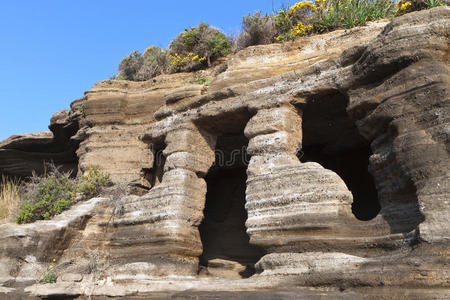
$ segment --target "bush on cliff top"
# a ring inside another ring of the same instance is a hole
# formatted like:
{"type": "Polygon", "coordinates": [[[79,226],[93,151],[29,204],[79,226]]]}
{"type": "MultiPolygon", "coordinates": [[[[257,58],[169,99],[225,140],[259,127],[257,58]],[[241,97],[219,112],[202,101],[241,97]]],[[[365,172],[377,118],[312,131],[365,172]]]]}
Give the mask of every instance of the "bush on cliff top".
{"type": "Polygon", "coordinates": [[[178,35],[172,41],[169,46],[170,52],[169,57],[169,61],[172,66],[172,71],[188,71],[198,69],[203,66],[210,66],[212,61],[220,57],[228,55],[231,51],[231,43],[224,33],[215,28],[210,26],[206,23],[201,23],[195,27],[191,27],[178,35]]]}
{"type": "MultiPolygon", "coordinates": [[[[291,6],[287,5],[269,15],[262,16],[260,11],[243,17],[242,22],[242,31],[233,42],[233,50],[238,51],[252,45],[268,44],[274,42],[284,42],[302,36],[318,33],[328,32],[340,28],[350,28],[363,25],[370,21],[402,15],[409,12],[448,4],[447,0],[401,0],[396,3],[394,0],[316,0],[314,1],[300,1],[291,6]]],[[[196,27],[190,27],[173,39],[168,50],[150,46],[151,51],[146,56],[147,50],[142,56],[137,50],[124,58],[119,65],[119,71],[117,76],[113,76],[112,79],[141,80],[147,80],[159,74],[194,70],[204,67],[210,66],[212,61],[231,52],[231,42],[223,33],[205,23],[201,23],[196,27]]]]}
{"type": "Polygon", "coordinates": [[[237,37],[234,43],[234,51],[238,51],[247,47],[255,45],[259,45],[272,43],[276,33],[275,29],[273,25],[273,19],[274,19],[272,15],[261,15],[261,11],[257,11],[254,15],[249,14],[243,17],[242,22],[242,31],[237,37]]]}
{"type": "Polygon", "coordinates": [[[183,71],[190,71],[210,66],[213,61],[220,57],[228,55],[231,51],[231,43],[229,38],[222,32],[206,23],[201,23],[197,26],[188,28],[174,38],[171,42],[168,49],[164,49],[154,46],[147,48],[143,55],[138,51],[134,51],[120,62],[118,70],[118,75],[111,78],[112,79],[140,81],[148,80],[161,74],[178,72],[183,71]]]}

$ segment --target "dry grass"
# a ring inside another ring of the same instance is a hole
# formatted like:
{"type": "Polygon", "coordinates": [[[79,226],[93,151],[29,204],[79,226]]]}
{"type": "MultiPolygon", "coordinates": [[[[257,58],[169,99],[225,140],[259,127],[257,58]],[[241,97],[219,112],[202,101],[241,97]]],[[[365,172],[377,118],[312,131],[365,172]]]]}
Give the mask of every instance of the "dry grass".
{"type": "Polygon", "coordinates": [[[19,182],[18,180],[10,179],[2,175],[1,179],[0,190],[0,222],[8,221],[16,212],[20,201],[19,182]]]}

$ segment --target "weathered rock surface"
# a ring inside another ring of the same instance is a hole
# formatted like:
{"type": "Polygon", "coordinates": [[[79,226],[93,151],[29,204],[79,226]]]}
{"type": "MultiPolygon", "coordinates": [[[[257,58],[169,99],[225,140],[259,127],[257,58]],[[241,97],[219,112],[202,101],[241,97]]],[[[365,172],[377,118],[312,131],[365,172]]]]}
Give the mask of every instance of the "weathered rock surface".
{"type": "Polygon", "coordinates": [[[79,128],[78,119],[79,113],[65,110],[57,112],[53,115],[49,128],[53,132],[40,132],[32,134],[14,135],[7,139],[0,142],[0,173],[21,178],[32,176],[33,172],[40,176],[46,172],[46,163],[53,163],[58,166],[62,166],[61,171],[70,172],[75,176],[77,170],[78,160],[75,152],[80,142],[72,138],[77,132],[79,128]]]}
{"type": "MultiPolygon", "coordinates": [[[[236,291],[238,297],[261,297],[260,290],[271,297],[312,299],[324,296],[349,299],[385,297],[443,299],[450,293],[449,254],[450,187],[449,130],[449,48],[450,8],[442,7],[400,16],[391,22],[377,22],[365,27],[302,38],[290,43],[251,47],[231,56],[204,74],[214,78],[210,86],[186,84],[192,74],[162,76],[147,82],[102,81],[72,104],[72,111],[80,111],[78,131],[70,139],[81,142],[76,151],[81,171],[94,164],[111,173],[114,180],[131,182],[150,190],[144,196],[131,196],[99,203],[84,223],[68,222],[64,230],[55,232],[55,238],[65,241],[56,250],[61,280],[49,286],[36,284],[25,289],[38,297],[62,295],[77,296],[178,297],[180,292],[189,290],[190,295],[228,297],[222,291],[236,291]]],[[[28,227],[41,228],[39,222],[30,226],[2,225],[0,235],[8,243],[0,257],[9,266],[24,260],[29,251],[40,265],[46,261],[36,252],[47,244],[46,233],[24,240],[20,232],[28,227]]],[[[26,274],[28,264],[23,263],[13,270],[8,267],[2,276],[10,280],[26,274]]],[[[64,118],[55,118],[51,127],[55,137],[67,135],[64,118]]]]}

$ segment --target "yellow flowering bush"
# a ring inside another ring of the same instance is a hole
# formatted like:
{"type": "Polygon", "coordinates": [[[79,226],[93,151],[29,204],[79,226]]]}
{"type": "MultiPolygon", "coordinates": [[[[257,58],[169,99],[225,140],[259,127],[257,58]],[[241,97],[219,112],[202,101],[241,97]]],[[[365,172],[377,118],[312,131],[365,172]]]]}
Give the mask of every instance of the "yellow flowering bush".
{"type": "Polygon", "coordinates": [[[290,8],[287,13],[287,15],[292,15],[298,12],[307,10],[306,11],[310,10],[313,4],[313,2],[311,1],[302,1],[296,3],[292,6],[290,8]]]}
{"type": "Polygon", "coordinates": [[[448,5],[448,0],[401,0],[396,3],[396,5],[395,16],[399,16],[410,12],[426,9],[429,9],[435,7],[448,5]]]}
{"type": "Polygon", "coordinates": [[[172,55],[171,53],[168,57],[169,61],[170,66],[171,65],[178,71],[185,69],[189,66],[192,65],[206,61],[206,57],[205,56],[201,57],[197,54],[195,56],[193,52],[190,52],[186,55],[176,53],[172,55]]]}
{"type": "Polygon", "coordinates": [[[277,32],[277,34],[274,39],[277,41],[284,41],[295,38],[296,36],[307,35],[312,31],[313,27],[310,23],[313,10],[317,10],[317,5],[314,5],[312,1],[301,1],[296,3],[292,6],[287,8],[281,8],[278,12],[274,17],[274,21],[273,25],[277,32]]]}
{"type": "Polygon", "coordinates": [[[195,27],[190,27],[173,39],[169,45],[170,52],[169,57],[169,62],[173,67],[173,71],[191,71],[206,66],[210,66],[212,61],[222,56],[225,56],[231,52],[231,42],[225,35],[217,29],[210,26],[206,23],[201,23],[195,27]]]}
{"type": "Polygon", "coordinates": [[[307,25],[305,26],[302,22],[298,22],[296,26],[290,30],[289,34],[289,38],[292,39],[296,37],[297,36],[306,35],[313,30],[313,26],[311,25],[307,25]]]}
{"type": "Polygon", "coordinates": [[[426,9],[438,6],[448,5],[448,0],[398,0],[351,0],[306,0],[297,2],[290,6],[285,6],[271,14],[261,15],[261,10],[243,17],[242,22],[242,30],[234,41],[217,29],[201,22],[198,26],[188,28],[174,38],[167,49],[162,49],[154,46],[148,47],[143,54],[134,51],[120,62],[118,73],[110,79],[131,80],[137,81],[147,80],[155,76],[169,72],[192,71],[205,67],[210,66],[212,61],[231,52],[232,44],[234,53],[251,45],[267,44],[276,41],[283,42],[301,36],[331,31],[340,28],[351,28],[365,24],[370,21],[397,16],[416,10],[426,9]]]}
{"type": "Polygon", "coordinates": [[[399,15],[403,14],[407,12],[411,9],[412,9],[412,2],[410,1],[401,0],[396,3],[396,8],[395,15],[399,15]]]}

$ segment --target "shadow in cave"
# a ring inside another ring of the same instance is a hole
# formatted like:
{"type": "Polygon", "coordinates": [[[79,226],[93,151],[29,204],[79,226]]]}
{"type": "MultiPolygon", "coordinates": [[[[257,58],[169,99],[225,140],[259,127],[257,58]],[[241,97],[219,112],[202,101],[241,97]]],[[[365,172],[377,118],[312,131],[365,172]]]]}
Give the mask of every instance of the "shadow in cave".
{"type": "Polygon", "coordinates": [[[254,264],[261,258],[264,253],[259,247],[250,245],[246,229],[247,212],[245,208],[246,172],[249,159],[246,150],[248,140],[242,132],[250,116],[242,118],[242,122],[234,122],[241,125],[233,128],[226,126],[228,133],[222,133],[217,139],[215,152],[216,156],[215,162],[204,179],[207,184],[207,190],[203,221],[199,227],[200,234],[203,246],[203,252],[200,258],[200,265],[208,267],[208,272],[214,272],[213,276],[226,277],[233,273],[235,277],[249,277],[254,274],[254,264]]]}
{"type": "Polygon", "coordinates": [[[311,161],[321,164],[324,168],[332,170],[340,176],[343,180],[353,196],[352,211],[356,218],[363,221],[371,220],[378,215],[381,207],[378,201],[377,191],[372,177],[367,169],[369,162],[369,157],[372,153],[368,147],[349,150],[344,153],[338,154],[325,154],[322,152],[324,147],[319,145],[314,146],[305,146],[302,150],[304,154],[300,161],[304,162],[311,161]]]}
{"type": "Polygon", "coordinates": [[[372,154],[369,144],[359,133],[354,123],[347,115],[346,108],[348,101],[345,95],[336,90],[331,90],[323,94],[310,96],[305,104],[299,108],[303,111],[303,140],[300,158],[301,162],[316,162],[338,174],[343,180],[353,195],[352,211],[357,219],[365,221],[375,218],[381,210],[374,181],[368,170],[369,158],[372,154]]]}

